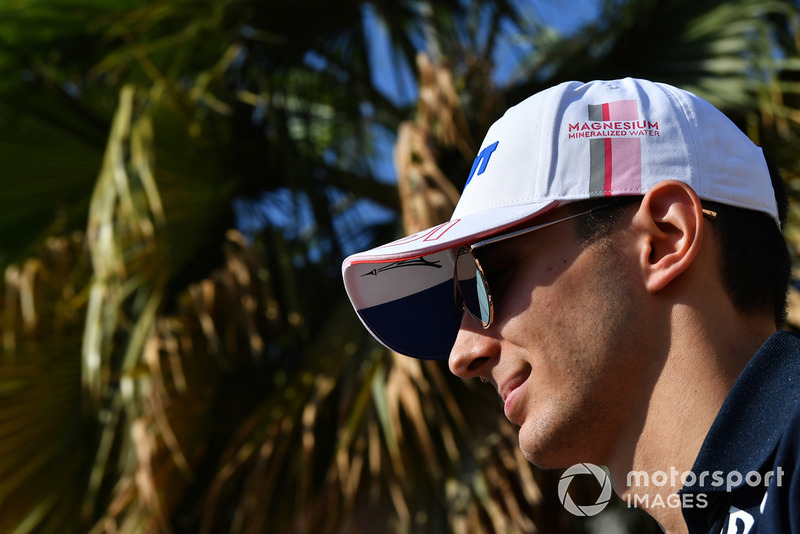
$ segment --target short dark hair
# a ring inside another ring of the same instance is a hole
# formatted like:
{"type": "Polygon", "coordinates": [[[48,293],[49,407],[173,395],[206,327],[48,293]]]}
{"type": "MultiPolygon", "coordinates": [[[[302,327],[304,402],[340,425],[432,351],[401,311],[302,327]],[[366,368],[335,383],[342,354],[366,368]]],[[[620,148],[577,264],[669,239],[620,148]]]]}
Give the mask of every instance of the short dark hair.
{"type": "MultiPolygon", "coordinates": [[[[785,240],[775,220],[769,215],[763,212],[736,207],[716,202],[703,201],[703,206],[718,213],[713,223],[719,246],[719,268],[723,286],[737,310],[744,315],[767,313],[774,313],[776,327],[781,327],[786,319],[787,295],[791,272],[791,257],[785,240]]],[[[595,211],[587,216],[578,219],[577,230],[580,241],[585,247],[608,236],[619,223],[628,206],[640,201],[642,197],[617,197],[608,201],[589,201],[596,205],[612,202],[612,208],[595,211]]],[[[775,164],[767,157],[767,163],[777,203],[781,228],[785,224],[788,210],[788,200],[784,183],[775,164]]]]}
{"type": "MultiPolygon", "coordinates": [[[[787,244],[780,229],[772,217],[763,212],[738,208],[715,202],[707,202],[708,207],[719,214],[714,224],[720,245],[720,269],[724,286],[738,310],[745,313],[774,312],[776,326],[781,327],[786,320],[788,287],[791,276],[791,259],[787,244]]],[[[774,162],[766,158],[777,204],[781,229],[785,225],[788,208],[788,199],[784,183],[774,162]]]]}

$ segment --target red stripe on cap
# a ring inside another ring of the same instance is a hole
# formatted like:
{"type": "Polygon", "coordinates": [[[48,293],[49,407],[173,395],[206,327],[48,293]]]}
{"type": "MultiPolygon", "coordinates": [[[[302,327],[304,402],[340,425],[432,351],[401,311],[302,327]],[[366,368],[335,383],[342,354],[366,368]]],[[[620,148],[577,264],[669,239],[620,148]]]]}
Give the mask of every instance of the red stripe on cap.
{"type": "Polygon", "coordinates": [[[604,138],[604,149],[605,157],[604,161],[605,165],[605,171],[604,190],[607,196],[610,194],[612,186],[613,170],[613,144],[611,138],[604,138]]]}
{"type": "MultiPolygon", "coordinates": [[[[611,138],[604,138],[604,151],[605,157],[604,162],[605,166],[604,179],[604,190],[607,196],[610,193],[612,185],[613,171],[613,147],[611,138]]],[[[609,103],[604,103],[602,106],[603,121],[611,121],[611,107],[609,103]]]]}

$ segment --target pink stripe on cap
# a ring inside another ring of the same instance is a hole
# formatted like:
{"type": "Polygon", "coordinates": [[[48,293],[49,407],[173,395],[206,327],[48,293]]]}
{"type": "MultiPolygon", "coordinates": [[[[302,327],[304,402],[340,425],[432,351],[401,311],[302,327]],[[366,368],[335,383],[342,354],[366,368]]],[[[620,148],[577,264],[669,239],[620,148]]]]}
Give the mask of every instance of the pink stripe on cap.
{"type": "MultiPolygon", "coordinates": [[[[606,176],[606,195],[623,193],[628,194],[641,192],[641,142],[639,138],[607,138],[606,164],[610,169],[606,176]]],[[[638,117],[637,100],[624,100],[609,103],[604,105],[604,117],[608,108],[608,121],[636,121],[638,117]]]]}

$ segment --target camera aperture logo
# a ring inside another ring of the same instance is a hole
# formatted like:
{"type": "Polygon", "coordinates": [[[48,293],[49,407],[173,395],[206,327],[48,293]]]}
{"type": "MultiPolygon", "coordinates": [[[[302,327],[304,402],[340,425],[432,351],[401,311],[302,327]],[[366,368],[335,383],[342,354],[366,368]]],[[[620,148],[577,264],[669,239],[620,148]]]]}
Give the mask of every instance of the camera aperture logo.
{"type": "MultiPolygon", "coordinates": [[[[721,471],[681,472],[673,466],[669,471],[657,471],[651,474],[645,471],[632,471],[628,473],[625,499],[629,508],[643,507],[647,509],[660,508],[705,508],[709,505],[705,491],[723,491],[730,493],[746,485],[752,488],[763,487],[765,503],[768,488],[773,485],[782,487],[784,471],[780,465],[774,470],[764,472],[752,471],[744,474],[737,471],[725,472],[721,471]],[[676,488],[682,488],[688,492],[675,492],[676,488]]],[[[611,480],[603,468],[589,463],[580,463],[568,468],[562,475],[558,485],[559,499],[566,510],[576,516],[593,516],[604,510],[609,503],[612,491],[611,480]],[[602,488],[595,504],[587,505],[577,505],[567,491],[572,481],[578,475],[593,475],[602,488]]],[[[744,512],[731,505],[731,517],[743,517],[744,512]]]]}
{"type": "Polygon", "coordinates": [[[578,516],[592,516],[601,512],[608,504],[610,500],[612,491],[611,481],[603,469],[595,465],[588,463],[580,463],[572,466],[565,471],[561,477],[558,486],[558,495],[561,502],[565,509],[572,514],[578,516]],[[594,505],[576,505],[570,496],[567,492],[569,486],[573,479],[576,475],[593,475],[602,488],[600,495],[594,505]]]}

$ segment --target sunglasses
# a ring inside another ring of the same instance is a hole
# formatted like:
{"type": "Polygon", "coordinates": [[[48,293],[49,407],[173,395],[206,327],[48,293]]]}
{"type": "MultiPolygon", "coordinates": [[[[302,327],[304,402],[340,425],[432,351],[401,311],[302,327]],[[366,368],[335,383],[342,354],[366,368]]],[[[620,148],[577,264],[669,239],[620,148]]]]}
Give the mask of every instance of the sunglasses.
{"type": "MultiPolygon", "coordinates": [[[[475,254],[477,249],[546,228],[559,223],[584,216],[619,204],[604,204],[594,208],[559,219],[534,226],[488,238],[467,246],[463,246],[458,249],[454,270],[454,303],[457,309],[460,305],[484,330],[490,327],[494,318],[494,304],[491,291],[485,274],[480,262],[475,254]]],[[[704,208],[702,213],[710,219],[715,219],[718,213],[704,208]]]]}

